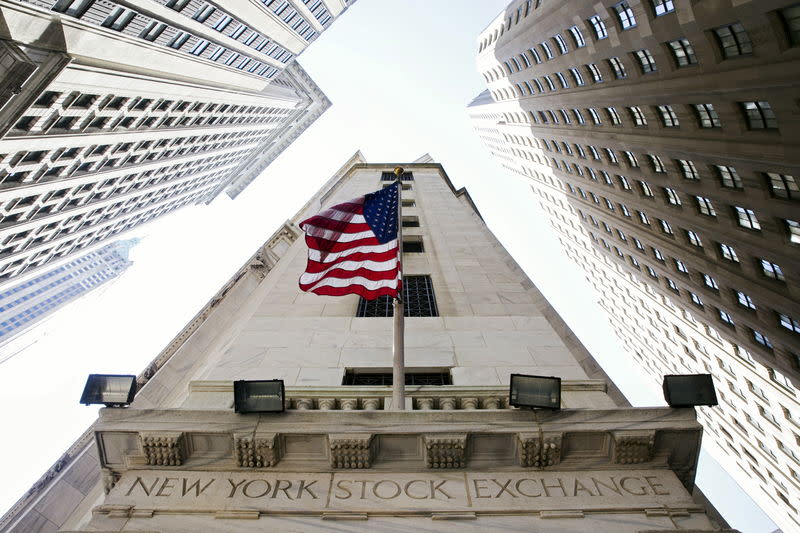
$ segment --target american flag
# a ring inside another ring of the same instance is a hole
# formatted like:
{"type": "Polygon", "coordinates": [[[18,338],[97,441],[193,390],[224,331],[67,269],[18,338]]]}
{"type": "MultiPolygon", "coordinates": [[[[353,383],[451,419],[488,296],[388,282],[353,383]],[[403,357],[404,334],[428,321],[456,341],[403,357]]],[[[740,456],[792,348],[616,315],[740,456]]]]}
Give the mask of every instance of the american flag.
{"type": "Polygon", "coordinates": [[[401,276],[397,220],[399,191],[397,182],[383,189],[331,207],[301,222],[299,227],[305,231],[309,253],[306,271],[300,276],[299,285],[301,290],[322,295],[340,296],[350,294],[357,294],[371,301],[385,294],[395,298],[401,289],[401,276]]]}

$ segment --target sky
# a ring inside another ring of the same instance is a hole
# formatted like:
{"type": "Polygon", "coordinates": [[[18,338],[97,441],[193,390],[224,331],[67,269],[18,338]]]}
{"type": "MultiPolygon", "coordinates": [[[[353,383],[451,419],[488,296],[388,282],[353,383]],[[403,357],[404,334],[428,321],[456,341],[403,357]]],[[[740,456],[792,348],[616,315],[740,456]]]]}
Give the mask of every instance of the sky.
{"type": "MultiPolygon", "coordinates": [[[[77,404],[88,373],[139,373],[281,224],[292,216],[357,149],[371,162],[409,162],[426,153],[442,164],[456,187],[466,186],[487,224],[635,406],[664,405],[659,386],[624,354],[580,269],[567,259],[525,179],[505,172],[481,144],[468,119],[466,105],[485,87],[475,68],[477,35],[508,3],[495,0],[402,0],[360,0],[301,55],[299,61],[334,105],[234,201],[222,196],[209,205],[186,208],[121,236],[144,239],[130,252],[134,265],[115,282],[73,304],[26,337],[34,344],[0,365],[0,415],[21,437],[0,442],[0,470],[5,476],[0,488],[0,514],[9,508],[96,418],[97,408],[77,404]]],[[[707,454],[701,453],[698,484],[732,526],[748,533],[771,533],[776,527],[707,454]]]]}

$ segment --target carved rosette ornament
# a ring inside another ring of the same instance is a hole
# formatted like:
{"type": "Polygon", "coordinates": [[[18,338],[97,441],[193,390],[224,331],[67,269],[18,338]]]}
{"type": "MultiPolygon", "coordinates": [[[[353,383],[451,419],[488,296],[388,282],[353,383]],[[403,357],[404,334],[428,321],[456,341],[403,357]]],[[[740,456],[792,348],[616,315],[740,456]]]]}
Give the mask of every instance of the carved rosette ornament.
{"type": "Polygon", "coordinates": [[[654,453],[654,449],[655,431],[624,431],[612,433],[615,445],[614,450],[614,462],[621,464],[634,464],[647,462],[653,459],[654,453]]]}
{"type": "Polygon", "coordinates": [[[354,433],[352,434],[329,434],[328,436],[330,451],[330,464],[332,468],[351,469],[357,469],[370,468],[374,457],[374,440],[372,434],[364,433],[354,433]]]}
{"type": "Polygon", "coordinates": [[[457,468],[462,468],[466,466],[466,458],[467,434],[443,434],[439,435],[427,435],[424,437],[425,449],[425,459],[428,468],[444,469],[457,468]]]}
{"type": "Polygon", "coordinates": [[[272,467],[276,465],[282,456],[282,449],[278,435],[274,433],[269,434],[243,435],[234,435],[235,453],[238,466],[245,468],[253,468],[272,467]]]}
{"type": "Polygon", "coordinates": [[[150,432],[146,433],[140,433],[140,440],[144,456],[148,465],[159,466],[178,466],[182,465],[185,455],[184,446],[184,436],[182,432],[169,432],[159,433],[150,432]]]}
{"type": "Polygon", "coordinates": [[[519,433],[517,436],[517,453],[520,466],[527,467],[537,467],[542,468],[559,464],[561,459],[562,443],[563,433],[519,433]]]}

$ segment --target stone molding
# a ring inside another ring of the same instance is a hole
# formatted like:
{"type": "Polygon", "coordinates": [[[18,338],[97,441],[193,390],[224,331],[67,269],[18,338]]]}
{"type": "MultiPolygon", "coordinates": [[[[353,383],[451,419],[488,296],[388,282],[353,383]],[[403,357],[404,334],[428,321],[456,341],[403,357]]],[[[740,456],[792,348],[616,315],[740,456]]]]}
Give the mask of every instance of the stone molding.
{"type": "MultiPolygon", "coordinates": [[[[344,469],[396,469],[409,472],[433,469],[481,468],[549,470],[668,468],[689,488],[693,486],[701,432],[693,410],[664,408],[582,409],[556,411],[505,409],[491,410],[491,415],[482,409],[395,411],[331,409],[290,410],[283,413],[243,415],[224,410],[158,410],[128,408],[102,410],[95,434],[107,486],[112,486],[119,474],[129,470],[179,469],[188,471],[269,469],[281,472],[297,471],[322,472],[344,469]],[[257,430],[267,424],[269,432],[257,430]],[[639,427],[635,432],[620,428],[639,427]]],[[[421,390],[422,398],[430,397],[428,390],[421,390]]]]}
{"type": "MultiPolygon", "coordinates": [[[[392,388],[379,386],[327,386],[325,387],[286,387],[287,409],[294,410],[318,410],[323,411],[346,410],[383,410],[388,407],[392,388]]],[[[406,396],[412,399],[412,410],[439,410],[443,411],[464,410],[506,410],[511,408],[508,402],[508,386],[418,386],[406,388],[406,396]]],[[[194,381],[189,384],[190,396],[208,394],[233,393],[233,381],[194,381]]],[[[579,392],[606,392],[607,386],[603,380],[564,380],[562,384],[562,392],[570,393],[579,392]]]]}

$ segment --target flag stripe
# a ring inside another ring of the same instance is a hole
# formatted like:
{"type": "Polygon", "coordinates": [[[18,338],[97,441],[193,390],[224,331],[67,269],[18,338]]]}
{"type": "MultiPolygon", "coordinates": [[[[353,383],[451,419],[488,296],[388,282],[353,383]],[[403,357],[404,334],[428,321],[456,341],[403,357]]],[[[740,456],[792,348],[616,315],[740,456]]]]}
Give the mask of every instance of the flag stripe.
{"type": "Polygon", "coordinates": [[[339,258],[339,260],[322,262],[309,260],[306,269],[306,273],[316,274],[331,268],[353,269],[350,266],[365,264],[375,264],[377,269],[382,264],[386,262],[396,262],[397,248],[383,253],[378,254],[372,253],[357,253],[339,258]]]}
{"type": "Polygon", "coordinates": [[[323,287],[336,288],[345,288],[350,285],[359,285],[364,289],[370,291],[378,290],[384,288],[394,287],[398,280],[396,275],[388,279],[382,279],[374,280],[361,276],[357,276],[349,278],[335,278],[331,277],[321,280],[315,284],[310,284],[309,290],[316,290],[323,287]]]}
{"type": "Polygon", "coordinates": [[[388,252],[392,251],[396,252],[397,246],[397,239],[384,244],[372,245],[358,245],[333,253],[328,253],[315,249],[309,249],[309,261],[318,262],[329,263],[345,257],[355,260],[356,259],[360,260],[367,257],[360,257],[360,255],[377,254],[382,256],[388,252]],[[359,257],[350,257],[358,255],[359,257]]]}
{"type": "Polygon", "coordinates": [[[300,226],[306,233],[306,240],[309,250],[307,266],[299,281],[299,285],[302,290],[322,295],[339,296],[349,294],[358,294],[370,300],[382,295],[398,296],[401,284],[399,243],[397,237],[397,214],[399,195],[397,184],[384,189],[329,208],[301,222],[300,226]]]}
{"type": "Polygon", "coordinates": [[[369,275],[370,272],[374,272],[374,278],[386,279],[382,274],[388,272],[395,272],[397,268],[396,260],[383,261],[385,262],[365,261],[345,261],[334,265],[324,270],[313,273],[307,271],[300,277],[300,285],[311,284],[327,276],[342,278],[348,276],[365,275],[369,275]]]}

